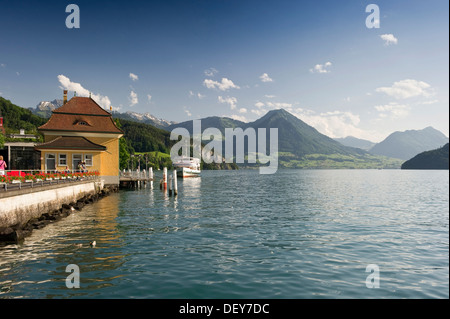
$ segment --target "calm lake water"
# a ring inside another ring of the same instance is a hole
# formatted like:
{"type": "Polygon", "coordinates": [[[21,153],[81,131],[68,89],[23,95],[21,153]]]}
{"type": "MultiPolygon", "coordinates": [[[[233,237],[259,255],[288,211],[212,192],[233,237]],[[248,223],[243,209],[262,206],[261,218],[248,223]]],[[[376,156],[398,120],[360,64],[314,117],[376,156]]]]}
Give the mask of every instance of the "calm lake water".
{"type": "Polygon", "coordinates": [[[259,175],[257,170],[204,171],[202,177],[178,181],[179,196],[175,199],[160,191],[159,187],[123,191],[109,196],[60,221],[37,230],[21,244],[0,247],[0,298],[327,298],[449,298],[449,171],[351,170],[280,170],[274,175],[259,175]],[[69,273],[65,271],[68,264],[77,264],[80,270],[80,288],[67,289],[65,280],[69,273]],[[372,263],[379,268],[379,288],[366,288],[366,278],[372,274],[365,269],[372,263]],[[95,248],[88,247],[91,240],[98,242],[95,248]]]}

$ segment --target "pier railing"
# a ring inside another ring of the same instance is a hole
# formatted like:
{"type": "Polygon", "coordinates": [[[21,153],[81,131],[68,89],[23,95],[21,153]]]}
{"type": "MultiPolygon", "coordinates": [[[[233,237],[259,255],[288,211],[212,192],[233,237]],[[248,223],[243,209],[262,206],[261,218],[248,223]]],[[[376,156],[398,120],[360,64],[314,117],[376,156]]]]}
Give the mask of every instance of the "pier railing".
{"type": "Polygon", "coordinates": [[[25,188],[30,188],[60,184],[72,183],[80,181],[91,180],[96,180],[100,178],[98,172],[75,171],[67,172],[50,171],[28,170],[7,170],[4,175],[0,175],[0,192],[2,191],[15,190],[25,188]]]}
{"type": "Polygon", "coordinates": [[[149,169],[149,171],[143,170],[127,170],[119,171],[119,179],[124,180],[152,180],[153,178],[153,173],[152,169],[149,169]]]}

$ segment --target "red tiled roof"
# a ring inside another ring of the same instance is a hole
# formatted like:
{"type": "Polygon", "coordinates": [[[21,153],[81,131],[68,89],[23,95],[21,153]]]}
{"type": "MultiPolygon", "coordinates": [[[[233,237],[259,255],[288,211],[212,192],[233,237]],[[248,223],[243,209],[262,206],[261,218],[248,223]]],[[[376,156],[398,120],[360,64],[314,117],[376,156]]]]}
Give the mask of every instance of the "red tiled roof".
{"type": "Polygon", "coordinates": [[[61,131],[84,132],[90,132],[113,133],[124,134],[115,124],[110,113],[99,106],[95,101],[90,98],[82,97],[74,97],[64,105],[54,110],[52,115],[46,123],[37,129],[41,131],[61,131]]]}
{"type": "Polygon", "coordinates": [[[83,137],[60,136],[55,139],[51,141],[37,145],[35,148],[37,150],[49,149],[80,150],[95,150],[102,151],[106,150],[106,147],[101,145],[96,144],[83,137]]]}
{"type": "Polygon", "coordinates": [[[111,114],[105,110],[95,102],[92,98],[84,97],[77,97],[75,96],[62,106],[54,110],[53,113],[60,113],[79,114],[94,115],[98,115],[111,116],[111,114]]]}

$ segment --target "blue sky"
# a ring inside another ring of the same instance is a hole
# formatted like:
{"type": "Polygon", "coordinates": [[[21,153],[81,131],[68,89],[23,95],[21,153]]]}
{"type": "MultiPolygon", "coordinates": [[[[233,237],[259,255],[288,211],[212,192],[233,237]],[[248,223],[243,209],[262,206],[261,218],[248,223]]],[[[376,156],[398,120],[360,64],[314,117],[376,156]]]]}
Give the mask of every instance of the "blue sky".
{"type": "Polygon", "coordinates": [[[148,112],[158,117],[177,122],[211,116],[227,116],[246,121],[253,121],[272,109],[284,108],[325,134],[334,137],[354,136],[378,142],[393,132],[432,126],[449,136],[449,41],[449,1],[283,1],[184,0],[180,1],[129,1],[123,2],[101,1],[0,1],[0,95],[23,107],[34,107],[38,102],[62,97],[62,88],[69,88],[69,98],[75,89],[78,95],[91,95],[105,108],[111,107],[122,112],[148,112]],[[66,5],[76,3],[80,9],[80,29],[66,28],[66,5]],[[366,6],[371,3],[378,5],[380,12],[380,28],[366,28],[366,6]]]}

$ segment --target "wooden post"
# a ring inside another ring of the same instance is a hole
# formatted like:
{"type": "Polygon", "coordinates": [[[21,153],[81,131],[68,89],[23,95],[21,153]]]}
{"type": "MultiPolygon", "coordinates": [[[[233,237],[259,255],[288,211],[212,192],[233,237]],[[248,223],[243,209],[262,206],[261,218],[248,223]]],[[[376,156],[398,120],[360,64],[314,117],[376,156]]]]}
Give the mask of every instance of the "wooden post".
{"type": "Polygon", "coordinates": [[[138,188],[140,188],[140,174],[139,169],[136,169],[136,181],[135,186],[138,188]]]}
{"type": "Polygon", "coordinates": [[[150,188],[153,189],[153,171],[151,166],[149,169],[149,176],[150,184],[150,188]]]}
{"type": "Polygon", "coordinates": [[[173,172],[174,189],[174,195],[175,197],[178,193],[177,186],[177,172],[175,168],[173,172]]]}
{"type": "Polygon", "coordinates": [[[142,171],[143,175],[142,186],[143,184],[146,189],[147,176],[146,173],[147,175],[147,172],[144,168],[142,171]]]}
{"type": "Polygon", "coordinates": [[[163,170],[163,189],[166,190],[167,188],[167,167],[164,167],[163,170]]]}
{"type": "Polygon", "coordinates": [[[173,177],[171,176],[168,177],[169,189],[169,196],[173,195],[172,194],[172,183],[173,177]]]}

